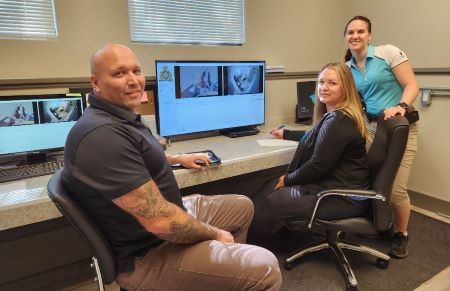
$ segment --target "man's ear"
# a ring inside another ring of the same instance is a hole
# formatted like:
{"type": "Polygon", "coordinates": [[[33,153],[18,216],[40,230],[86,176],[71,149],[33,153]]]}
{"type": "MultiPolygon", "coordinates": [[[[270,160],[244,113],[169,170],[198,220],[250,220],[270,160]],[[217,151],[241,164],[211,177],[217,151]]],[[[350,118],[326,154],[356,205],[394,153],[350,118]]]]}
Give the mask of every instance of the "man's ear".
{"type": "Polygon", "coordinates": [[[91,83],[94,93],[98,93],[99,91],[98,80],[93,76],[91,76],[90,79],[91,83]]]}

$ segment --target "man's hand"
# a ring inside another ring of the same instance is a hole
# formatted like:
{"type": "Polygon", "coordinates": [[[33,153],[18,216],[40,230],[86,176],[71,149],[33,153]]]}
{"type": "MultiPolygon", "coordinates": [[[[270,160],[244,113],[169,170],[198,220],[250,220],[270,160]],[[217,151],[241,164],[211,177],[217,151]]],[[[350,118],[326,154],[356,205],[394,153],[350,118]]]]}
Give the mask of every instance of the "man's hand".
{"type": "Polygon", "coordinates": [[[209,167],[210,163],[210,162],[206,153],[205,155],[199,154],[183,154],[179,156],[179,163],[185,167],[188,168],[200,169],[203,166],[209,167]]]}
{"type": "Polygon", "coordinates": [[[221,241],[227,243],[234,243],[234,237],[232,236],[230,232],[224,230],[218,229],[217,228],[218,234],[215,240],[221,241]]]}
{"type": "Polygon", "coordinates": [[[210,162],[208,158],[207,154],[180,154],[178,155],[171,155],[167,157],[169,164],[173,165],[174,164],[180,164],[186,168],[201,169],[203,165],[204,166],[208,167],[210,166],[210,162]]]}

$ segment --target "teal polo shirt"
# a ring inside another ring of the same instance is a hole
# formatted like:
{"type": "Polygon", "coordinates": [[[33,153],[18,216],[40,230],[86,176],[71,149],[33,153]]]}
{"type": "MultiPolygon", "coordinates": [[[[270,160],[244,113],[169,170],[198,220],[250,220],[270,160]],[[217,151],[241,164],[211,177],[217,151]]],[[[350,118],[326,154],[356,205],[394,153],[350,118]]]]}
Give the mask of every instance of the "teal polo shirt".
{"type": "Polygon", "coordinates": [[[401,101],[403,90],[392,71],[392,68],[408,60],[406,54],[398,48],[389,44],[375,47],[369,44],[364,70],[360,70],[357,66],[353,57],[346,63],[350,68],[356,83],[357,90],[362,94],[367,107],[368,114],[375,116],[388,107],[394,107],[401,101]]]}

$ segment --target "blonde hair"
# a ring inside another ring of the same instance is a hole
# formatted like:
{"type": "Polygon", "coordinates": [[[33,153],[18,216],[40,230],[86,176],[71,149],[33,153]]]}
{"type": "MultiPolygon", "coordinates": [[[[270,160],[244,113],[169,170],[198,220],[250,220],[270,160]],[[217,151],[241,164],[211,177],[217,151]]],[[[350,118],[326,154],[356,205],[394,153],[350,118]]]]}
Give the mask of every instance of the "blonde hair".
{"type": "MultiPolygon", "coordinates": [[[[361,102],[351,71],[347,65],[343,63],[329,63],[323,67],[318,76],[326,69],[331,69],[336,72],[342,92],[342,97],[336,106],[336,110],[341,110],[355,122],[359,131],[365,139],[367,136],[367,131],[361,102]]],[[[317,80],[316,91],[316,97],[313,118],[313,124],[316,125],[327,112],[326,105],[319,100],[318,88],[319,80],[317,80]]]]}

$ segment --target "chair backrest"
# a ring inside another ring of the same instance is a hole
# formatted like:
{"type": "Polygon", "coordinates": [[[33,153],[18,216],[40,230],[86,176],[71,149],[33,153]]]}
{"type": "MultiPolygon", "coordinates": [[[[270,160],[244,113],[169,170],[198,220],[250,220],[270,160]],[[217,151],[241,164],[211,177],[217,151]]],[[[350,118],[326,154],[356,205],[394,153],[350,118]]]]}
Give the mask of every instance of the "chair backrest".
{"type": "Polygon", "coordinates": [[[103,233],[88,215],[77,204],[72,197],[72,193],[63,185],[61,174],[63,169],[60,169],[52,176],[48,183],[48,195],[65,217],[69,220],[72,225],[81,235],[87,243],[98,262],[103,281],[107,284],[112,283],[116,277],[116,263],[110,246],[103,233]]]}
{"type": "Polygon", "coordinates": [[[371,188],[384,196],[386,201],[373,199],[373,214],[374,224],[377,230],[384,231],[389,228],[391,221],[390,201],[392,188],[407,144],[409,129],[409,123],[405,117],[397,116],[384,120],[384,116],[382,113],[378,118],[376,134],[368,153],[368,158],[371,176],[371,188]]]}

